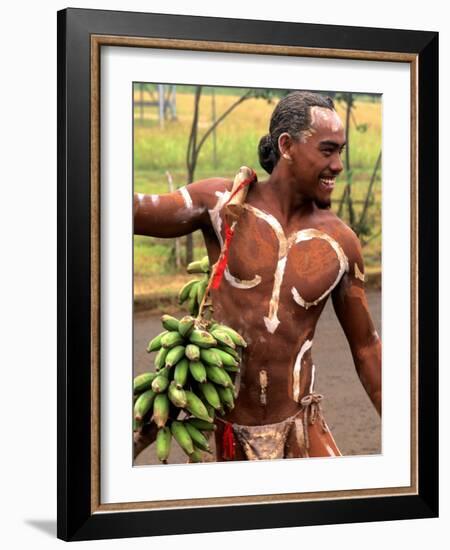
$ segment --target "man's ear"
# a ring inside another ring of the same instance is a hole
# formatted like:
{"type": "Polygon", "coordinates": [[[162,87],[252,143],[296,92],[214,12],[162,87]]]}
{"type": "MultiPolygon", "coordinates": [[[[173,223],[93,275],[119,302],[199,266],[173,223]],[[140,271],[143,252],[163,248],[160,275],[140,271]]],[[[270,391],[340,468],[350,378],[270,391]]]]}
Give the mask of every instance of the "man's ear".
{"type": "Polygon", "coordinates": [[[288,132],[284,132],[279,136],[278,141],[278,147],[280,154],[281,157],[288,161],[292,161],[292,159],[290,155],[290,150],[292,143],[292,139],[288,132]]]}

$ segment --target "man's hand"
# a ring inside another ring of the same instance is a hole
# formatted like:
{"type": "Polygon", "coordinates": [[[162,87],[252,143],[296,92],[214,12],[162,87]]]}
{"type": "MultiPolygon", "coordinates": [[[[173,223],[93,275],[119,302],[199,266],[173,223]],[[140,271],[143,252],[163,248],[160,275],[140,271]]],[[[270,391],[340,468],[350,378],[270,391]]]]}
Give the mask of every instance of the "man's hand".
{"type": "Polygon", "coordinates": [[[152,422],[151,424],[147,424],[143,426],[143,428],[137,431],[133,434],[134,443],[133,450],[134,459],[147,447],[153,443],[156,440],[157,430],[156,424],[152,422]]]}

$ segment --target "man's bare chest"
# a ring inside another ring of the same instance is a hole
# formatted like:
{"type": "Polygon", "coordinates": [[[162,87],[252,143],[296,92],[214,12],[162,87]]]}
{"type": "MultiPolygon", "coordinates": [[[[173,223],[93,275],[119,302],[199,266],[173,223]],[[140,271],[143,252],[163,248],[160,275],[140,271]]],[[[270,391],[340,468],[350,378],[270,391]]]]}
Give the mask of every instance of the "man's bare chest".
{"type": "Polygon", "coordinates": [[[307,309],[318,304],[330,293],[340,280],[344,272],[348,270],[348,261],[342,248],[335,238],[318,227],[301,226],[285,230],[274,215],[246,203],[244,212],[234,227],[234,236],[229,250],[228,265],[225,275],[228,284],[237,289],[244,290],[253,290],[270,296],[270,306],[265,319],[266,326],[271,332],[277,329],[278,323],[277,313],[280,301],[293,300],[301,307],[307,309]]]}

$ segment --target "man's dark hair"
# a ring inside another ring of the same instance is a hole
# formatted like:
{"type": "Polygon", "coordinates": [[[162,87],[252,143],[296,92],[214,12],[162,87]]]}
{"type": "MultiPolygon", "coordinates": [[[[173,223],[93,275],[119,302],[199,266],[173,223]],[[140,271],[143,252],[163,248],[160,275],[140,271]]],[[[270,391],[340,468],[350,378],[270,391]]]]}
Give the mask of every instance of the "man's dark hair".
{"type": "Polygon", "coordinates": [[[302,132],[309,129],[311,125],[310,107],[316,106],[334,110],[334,105],[333,100],[329,97],[310,92],[296,91],[289,94],[281,99],[272,113],[269,130],[269,134],[261,138],[258,148],[259,161],[261,165],[268,173],[272,172],[279,159],[280,155],[278,147],[278,138],[282,133],[287,132],[296,140],[300,139],[302,132]]]}

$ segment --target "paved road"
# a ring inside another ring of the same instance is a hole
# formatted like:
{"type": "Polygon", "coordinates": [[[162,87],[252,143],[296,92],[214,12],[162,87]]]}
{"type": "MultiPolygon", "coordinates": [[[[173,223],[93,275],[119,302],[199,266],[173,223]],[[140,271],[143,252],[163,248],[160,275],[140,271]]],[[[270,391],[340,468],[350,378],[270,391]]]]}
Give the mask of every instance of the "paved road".
{"type": "MultiPolygon", "coordinates": [[[[357,376],[347,342],[329,300],[319,321],[314,340],[313,356],[316,367],[316,391],[324,394],[323,409],[326,420],[341,451],[345,455],[377,454],[381,452],[381,427],[379,419],[357,376]]],[[[158,315],[150,315],[145,312],[135,313],[134,327],[135,375],[153,367],[153,353],[150,357],[145,350],[148,340],[161,331],[160,319],[158,315]]],[[[379,334],[381,335],[381,294],[377,291],[368,291],[368,298],[370,310],[379,334]]],[[[158,462],[152,446],[142,452],[136,460],[135,465],[153,464],[158,462]]],[[[176,463],[186,463],[186,457],[175,442],[169,462],[176,463]]]]}

